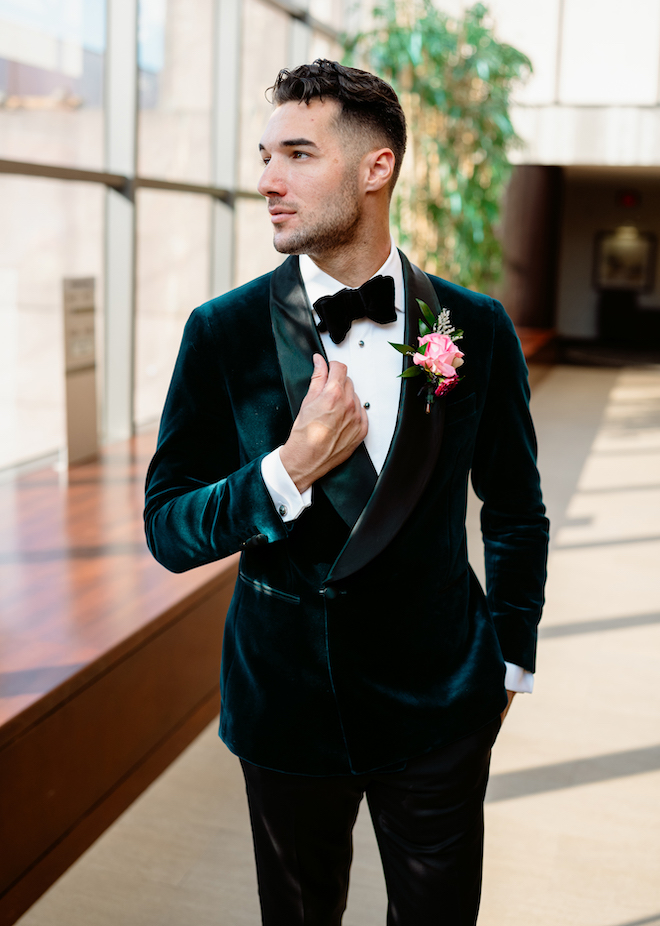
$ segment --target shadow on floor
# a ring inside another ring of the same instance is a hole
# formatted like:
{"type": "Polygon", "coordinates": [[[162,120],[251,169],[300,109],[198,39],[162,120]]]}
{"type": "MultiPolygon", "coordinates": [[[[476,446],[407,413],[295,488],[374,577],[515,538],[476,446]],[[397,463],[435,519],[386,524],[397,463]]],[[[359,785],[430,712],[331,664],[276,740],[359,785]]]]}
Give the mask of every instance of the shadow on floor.
{"type": "Polygon", "coordinates": [[[654,613],[630,615],[617,617],[597,619],[564,624],[546,626],[542,624],[539,630],[539,637],[544,639],[593,633],[651,625],[660,623],[660,612],[654,613]]]}
{"type": "MultiPolygon", "coordinates": [[[[660,770],[660,744],[644,748],[595,756],[516,771],[491,775],[486,800],[490,803],[605,781],[660,770]]],[[[622,926],[634,926],[634,924],[622,924],[622,926]]]]}
{"type": "Polygon", "coordinates": [[[651,926],[651,924],[660,924],[660,914],[657,914],[648,918],[639,919],[620,924],[617,924],[617,926],[651,926]]]}

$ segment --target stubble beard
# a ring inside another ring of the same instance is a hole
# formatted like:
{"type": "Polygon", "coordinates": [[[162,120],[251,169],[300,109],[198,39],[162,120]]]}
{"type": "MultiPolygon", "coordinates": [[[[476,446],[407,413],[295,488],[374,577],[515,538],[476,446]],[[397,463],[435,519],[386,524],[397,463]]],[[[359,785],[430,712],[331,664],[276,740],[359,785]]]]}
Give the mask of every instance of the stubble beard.
{"type": "Polygon", "coordinates": [[[278,253],[298,255],[303,254],[318,255],[331,253],[351,245],[355,242],[362,215],[357,193],[358,191],[357,178],[352,175],[346,177],[339,192],[328,205],[327,210],[313,225],[295,230],[287,234],[283,229],[281,233],[275,230],[273,244],[278,253]]]}

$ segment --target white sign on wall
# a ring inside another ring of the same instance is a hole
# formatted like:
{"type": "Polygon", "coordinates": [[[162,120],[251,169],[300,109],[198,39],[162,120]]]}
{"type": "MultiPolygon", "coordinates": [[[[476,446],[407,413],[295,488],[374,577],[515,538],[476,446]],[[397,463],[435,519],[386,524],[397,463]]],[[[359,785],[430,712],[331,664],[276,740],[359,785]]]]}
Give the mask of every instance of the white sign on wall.
{"type": "Polygon", "coordinates": [[[69,278],[63,280],[64,340],[65,348],[67,443],[69,466],[96,458],[98,451],[97,404],[96,391],[95,306],[94,302],[95,278],[69,278]]]}

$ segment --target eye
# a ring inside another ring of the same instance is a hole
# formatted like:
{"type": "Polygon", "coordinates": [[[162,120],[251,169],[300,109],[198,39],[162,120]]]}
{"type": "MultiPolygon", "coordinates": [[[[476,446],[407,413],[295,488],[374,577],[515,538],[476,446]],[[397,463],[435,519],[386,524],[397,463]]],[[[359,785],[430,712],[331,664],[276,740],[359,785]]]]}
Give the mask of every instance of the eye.
{"type": "Polygon", "coordinates": [[[268,156],[262,156],[262,160],[264,167],[267,166],[270,161],[270,157],[268,156]]]}
{"type": "Polygon", "coordinates": [[[293,151],[291,156],[293,157],[291,158],[299,159],[308,157],[310,155],[306,152],[302,151],[293,151]]]}

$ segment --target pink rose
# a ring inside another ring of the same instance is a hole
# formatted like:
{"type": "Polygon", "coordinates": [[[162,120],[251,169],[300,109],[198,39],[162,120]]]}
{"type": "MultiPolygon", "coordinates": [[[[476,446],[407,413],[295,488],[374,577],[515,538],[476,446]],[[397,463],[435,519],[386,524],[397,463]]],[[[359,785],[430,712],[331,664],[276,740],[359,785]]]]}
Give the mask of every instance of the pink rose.
{"type": "Polygon", "coordinates": [[[418,339],[420,347],[427,344],[425,355],[418,352],[413,355],[413,362],[431,373],[448,379],[452,379],[457,376],[456,369],[463,364],[463,354],[449,336],[437,333],[430,333],[418,339]]]}

